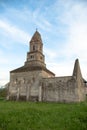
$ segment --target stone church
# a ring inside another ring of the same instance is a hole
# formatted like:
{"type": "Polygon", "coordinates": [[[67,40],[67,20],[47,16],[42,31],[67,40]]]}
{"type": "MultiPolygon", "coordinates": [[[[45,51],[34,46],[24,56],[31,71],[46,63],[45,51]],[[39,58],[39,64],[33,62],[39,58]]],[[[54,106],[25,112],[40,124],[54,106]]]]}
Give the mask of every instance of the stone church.
{"type": "Polygon", "coordinates": [[[80,68],[79,61],[80,60],[76,59],[72,76],[55,77],[55,74],[46,68],[45,59],[45,57],[43,53],[43,44],[40,33],[36,30],[30,41],[30,49],[28,53],[27,51],[27,56],[26,61],[23,66],[14,70],[10,71],[10,80],[8,90],[7,100],[22,100],[31,101],[54,102],[77,102],[84,101],[86,98],[86,89],[87,89],[86,85],[86,81],[83,79],[80,68]]]}

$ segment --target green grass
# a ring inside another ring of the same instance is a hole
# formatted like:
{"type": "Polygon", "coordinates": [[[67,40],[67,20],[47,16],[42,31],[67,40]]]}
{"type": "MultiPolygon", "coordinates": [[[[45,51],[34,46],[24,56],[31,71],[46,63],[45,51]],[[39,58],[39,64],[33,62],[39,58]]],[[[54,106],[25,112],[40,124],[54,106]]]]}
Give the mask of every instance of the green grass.
{"type": "Polygon", "coordinates": [[[81,103],[68,104],[56,103],[43,103],[25,102],[16,102],[4,101],[0,101],[0,130],[87,130],[87,102],[81,103]]]}

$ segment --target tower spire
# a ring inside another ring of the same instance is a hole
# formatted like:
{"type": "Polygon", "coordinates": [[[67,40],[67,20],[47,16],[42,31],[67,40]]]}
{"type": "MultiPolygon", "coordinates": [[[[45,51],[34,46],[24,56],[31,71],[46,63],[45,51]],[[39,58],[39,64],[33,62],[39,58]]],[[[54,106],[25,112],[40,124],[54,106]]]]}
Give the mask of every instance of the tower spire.
{"type": "Polygon", "coordinates": [[[35,43],[39,42],[42,43],[41,35],[40,34],[37,30],[37,27],[36,30],[30,41],[30,43],[35,42],[35,43]]]}
{"type": "Polygon", "coordinates": [[[38,28],[36,28],[36,31],[38,31],[38,28]]]}

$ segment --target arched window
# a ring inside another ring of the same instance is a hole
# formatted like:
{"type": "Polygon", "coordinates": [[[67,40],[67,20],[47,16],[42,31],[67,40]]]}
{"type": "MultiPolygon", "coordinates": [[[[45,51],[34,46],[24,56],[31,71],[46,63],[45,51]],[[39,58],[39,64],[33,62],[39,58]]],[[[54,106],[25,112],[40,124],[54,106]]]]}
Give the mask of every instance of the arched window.
{"type": "Polygon", "coordinates": [[[34,55],[30,55],[30,58],[33,59],[34,59],[34,55]]]}
{"type": "Polygon", "coordinates": [[[35,45],[33,45],[33,52],[35,49],[35,45]]]}

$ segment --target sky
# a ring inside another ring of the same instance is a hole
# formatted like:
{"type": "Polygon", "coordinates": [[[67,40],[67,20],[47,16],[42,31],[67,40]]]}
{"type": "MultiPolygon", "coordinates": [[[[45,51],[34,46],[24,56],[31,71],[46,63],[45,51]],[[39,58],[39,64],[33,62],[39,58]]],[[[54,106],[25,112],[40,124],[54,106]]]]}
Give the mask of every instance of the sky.
{"type": "Polygon", "coordinates": [[[48,69],[55,73],[57,77],[60,76],[71,76],[73,71],[74,63],[77,58],[79,59],[81,70],[83,76],[87,81],[87,26],[87,0],[0,0],[0,86],[4,85],[10,81],[10,71],[19,67],[23,66],[25,61],[26,61],[27,52],[29,51],[29,42],[37,28],[39,32],[41,35],[44,47],[43,54],[44,52],[45,58],[45,62],[48,69]]]}

